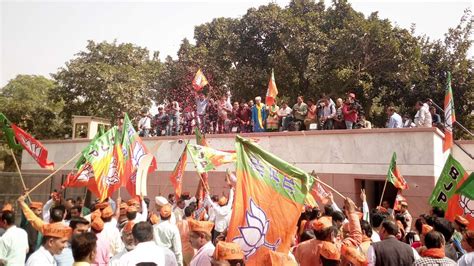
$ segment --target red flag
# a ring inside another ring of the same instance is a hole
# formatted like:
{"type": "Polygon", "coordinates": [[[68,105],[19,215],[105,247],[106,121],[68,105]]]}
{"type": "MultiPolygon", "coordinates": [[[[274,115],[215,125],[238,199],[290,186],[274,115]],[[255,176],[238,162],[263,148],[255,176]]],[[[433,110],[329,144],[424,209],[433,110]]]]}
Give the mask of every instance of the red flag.
{"type": "Polygon", "coordinates": [[[185,148],[176,165],[173,171],[170,176],[170,180],[173,185],[175,189],[175,194],[177,198],[181,197],[182,187],[182,180],[187,160],[187,148],[185,148]]]}
{"type": "Polygon", "coordinates": [[[72,187],[75,188],[82,187],[86,187],[98,197],[100,196],[100,193],[98,192],[93,170],[92,166],[90,163],[86,162],[86,163],[82,165],[80,169],[75,173],[69,173],[64,184],[61,186],[64,188],[72,187]]]}
{"type": "Polygon", "coordinates": [[[206,78],[202,72],[200,68],[195,75],[195,76],[192,82],[192,85],[196,92],[197,91],[201,91],[205,85],[206,86],[208,83],[208,82],[206,78]]]}
{"type": "Polygon", "coordinates": [[[274,72],[272,68],[272,73],[270,78],[268,87],[266,95],[266,102],[265,102],[267,106],[271,106],[274,104],[276,96],[278,95],[278,91],[275,80],[274,76],[274,72]]]}
{"type": "Polygon", "coordinates": [[[48,152],[41,142],[40,142],[24,131],[20,128],[13,124],[11,124],[11,128],[13,129],[15,136],[17,140],[23,147],[37,162],[42,168],[54,169],[54,163],[47,160],[48,156],[48,152]]]}
{"type": "Polygon", "coordinates": [[[312,188],[310,192],[313,197],[324,205],[325,205],[328,203],[328,199],[327,198],[329,194],[328,193],[321,185],[317,180],[314,183],[312,188]]]}

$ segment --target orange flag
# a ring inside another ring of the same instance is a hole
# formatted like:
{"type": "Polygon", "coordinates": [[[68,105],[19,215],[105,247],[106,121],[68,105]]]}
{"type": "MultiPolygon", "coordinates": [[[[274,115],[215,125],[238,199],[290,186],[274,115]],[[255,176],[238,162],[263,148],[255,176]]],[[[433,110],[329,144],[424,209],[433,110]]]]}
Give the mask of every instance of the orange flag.
{"type": "Polygon", "coordinates": [[[195,91],[201,91],[205,85],[206,86],[208,83],[208,82],[206,78],[202,72],[200,68],[195,75],[195,76],[192,82],[192,85],[195,91]]]}
{"type": "Polygon", "coordinates": [[[245,264],[250,266],[257,265],[264,265],[266,255],[271,251],[276,251],[288,254],[297,228],[297,223],[304,205],[305,199],[314,180],[305,172],[265,151],[249,140],[236,136],[236,143],[237,160],[236,167],[237,182],[231,220],[228,228],[227,241],[238,243],[241,247],[245,257],[245,264]]]}
{"type": "Polygon", "coordinates": [[[182,187],[182,180],[187,160],[187,149],[186,146],[176,165],[173,171],[170,176],[170,180],[173,185],[175,189],[175,194],[177,198],[181,197],[182,187]]]}
{"type": "Polygon", "coordinates": [[[266,95],[266,102],[265,102],[267,106],[270,106],[274,104],[276,96],[278,95],[278,91],[275,80],[274,76],[274,72],[272,68],[272,73],[270,78],[268,87],[266,95]]]}

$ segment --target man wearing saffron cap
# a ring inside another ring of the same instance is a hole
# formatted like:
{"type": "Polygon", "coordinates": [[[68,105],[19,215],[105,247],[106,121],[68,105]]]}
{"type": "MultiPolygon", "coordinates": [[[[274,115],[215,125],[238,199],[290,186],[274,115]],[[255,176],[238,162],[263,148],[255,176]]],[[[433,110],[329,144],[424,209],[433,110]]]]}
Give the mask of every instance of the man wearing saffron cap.
{"type": "MultiPolygon", "coordinates": [[[[29,251],[27,255],[28,258],[41,244],[41,235],[26,218],[23,213],[22,218],[21,227],[27,232],[28,238],[29,251]]],[[[37,217],[40,218],[41,216],[43,204],[40,202],[31,202],[29,205],[30,208],[37,217]]]]}
{"type": "Polygon", "coordinates": [[[211,266],[211,258],[215,250],[215,248],[211,241],[211,232],[214,225],[212,222],[202,221],[189,220],[190,233],[189,237],[191,245],[193,248],[197,249],[197,253],[190,262],[190,266],[211,266]]]}
{"type": "Polygon", "coordinates": [[[104,228],[105,224],[103,220],[103,212],[107,209],[101,211],[97,209],[92,213],[91,218],[92,219],[91,226],[91,230],[97,238],[96,245],[96,254],[92,265],[106,265],[109,263],[111,255],[110,254],[110,245],[107,238],[105,236],[104,228]]]}
{"type": "Polygon", "coordinates": [[[337,234],[337,228],[333,225],[331,216],[324,216],[312,222],[312,227],[314,231],[316,238],[301,243],[294,248],[293,253],[300,266],[321,265],[321,249],[325,241],[330,242],[334,242],[337,234]]]}
{"type": "MultiPolygon", "coordinates": [[[[156,197],[155,198],[155,209],[158,215],[162,207],[169,204],[168,200],[164,197],[162,196],[158,196],[156,197]]],[[[169,220],[172,224],[176,224],[176,218],[174,214],[175,213],[171,213],[171,216],[169,220]]],[[[159,215],[156,217],[159,218],[159,215]]],[[[158,223],[159,221],[155,222],[158,223]]]]}
{"type": "Polygon", "coordinates": [[[229,242],[219,241],[216,246],[212,258],[211,265],[222,266],[220,265],[243,266],[244,264],[244,255],[239,245],[233,242],[229,242]]]}
{"type": "Polygon", "coordinates": [[[133,206],[136,208],[137,212],[136,217],[134,220],[135,224],[136,223],[144,221],[147,221],[148,215],[148,210],[147,205],[143,199],[142,200],[140,196],[137,196],[127,201],[127,205],[129,206],[133,206]]]}
{"type": "Polygon", "coordinates": [[[234,192],[231,187],[229,194],[229,201],[225,196],[221,196],[218,201],[217,204],[211,200],[210,194],[206,194],[204,201],[204,205],[210,206],[214,209],[215,215],[215,227],[212,233],[212,240],[214,240],[219,234],[223,232],[227,229],[230,218],[232,211],[232,204],[234,196],[234,192]]]}
{"type": "Polygon", "coordinates": [[[171,223],[169,220],[172,213],[171,209],[171,205],[167,204],[162,207],[160,211],[160,216],[161,222],[157,224],[153,225],[153,234],[155,243],[159,246],[170,249],[176,256],[176,260],[179,266],[183,266],[183,258],[181,240],[179,231],[176,225],[171,223]]]}
{"type": "MultiPolygon", "coordinates": [[[[123,244],[121,240],[120,233],[117,227],[117,221],[114,217],[115,214],[112,209],[110,205],[107,205],[107,207],[103,208],[100,213],[101,218],[104,223],[103,231],[102,233],[105,239],[109,244],[110,257],[112,257],[117,254],[123,250],[123,244]]],[[[120,212],[120,210],[117,211],[120,212]]]]}
{"type": "Polygon", "coordinates": [[[51,224],[44,224],[42,231],[43,233],[42,246],[30,256],[26,263],[27,266],[57,265],[55,260],[53,256],[61,253],[63,249],[67,247],[69,239],[72,233],[72,229],[60,223],[55,223],[51,224]]]}

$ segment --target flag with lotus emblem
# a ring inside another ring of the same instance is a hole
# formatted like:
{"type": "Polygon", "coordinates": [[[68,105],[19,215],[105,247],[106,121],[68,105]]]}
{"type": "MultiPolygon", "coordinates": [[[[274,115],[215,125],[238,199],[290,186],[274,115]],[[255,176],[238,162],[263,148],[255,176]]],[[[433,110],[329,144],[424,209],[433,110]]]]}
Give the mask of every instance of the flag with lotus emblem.
{"type": "Polygon", "coordinates": [[[94,176],[94,180],[97,186],[98,198],[102,201],[111,196],[115,190],[119,188],[121,184],[121,178],[123,175],[123,159],[121,153],[120,146],[115,144],[118,133],[117,127],[113,127],[93,142],[82,152],[86,161],[86,164],[90,164],[92,172],[94,176]]]}
{"type": "Polygon", "coordinates": [[[266,254],[270,251],[289,253],[291,242],[296,232],[297,223],[304,205],[305,199],[315,179],[304,171],[265,151],[255,143],[237,135],[236,140],[236,150],[237,156],[236,169],[237,181],[233,211],[227,234],[227,241],[232,241],[240,245],[245,255],[246,265],[262,265],[266,254]]]}
{"type": "MultiPolygon", "coordinates": [[[[124,117],[123,130],[123,134],[122,138],[121,149],[118,153],[123,155],[124,165],[123,184],[126,188],[129,193],[132,197],[136,195],[136,182],[137,172],[141,160],[148,152],[146,147],[136,131],[133,126],[127,114],[126,113],[124,117]]],[[[153,158],[152,162],[148,169],[149,174],[150,173],[156,170],[157,166],[156,160],[157,159],[153,158]]]]}

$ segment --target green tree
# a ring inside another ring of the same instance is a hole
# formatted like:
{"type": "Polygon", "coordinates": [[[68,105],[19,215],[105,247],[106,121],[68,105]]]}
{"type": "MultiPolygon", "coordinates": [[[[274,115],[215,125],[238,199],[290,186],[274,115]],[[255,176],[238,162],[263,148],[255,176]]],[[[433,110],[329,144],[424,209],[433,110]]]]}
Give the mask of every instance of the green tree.
{"type": "Polygon", "coordinates": [[[18,75],[17,77],[9,81],[7,85],[2,88],[0,92],[0,112],[4,113],[12,123],[16,124],[33,136],[38,139],[63,138],[67,130],[62,120],[59,115],[63,109],[64,105],[63,101],[53,102],[49,96],[56,86],[55,82],[42,76],[28,75],[18,75]]]}
{"type": "Polygon", "coordinates": [[[141,109],[150,106],[153,95],[156,91],[156,84],[161,68],[161,64],[158,59],[158,52],[150,59],[149,50],[127,43],[121,44],[104,42],[98,43],[89,40],[86,51],[80,52],[53,76],[58,84],[52,95],[55,100],[66,102],[63,113],[66,120],[70,121],[72,115],[81,115],[98,116],[112,119],[122,112],[128,112],[132,117],[138,114],[141,109]]]}

